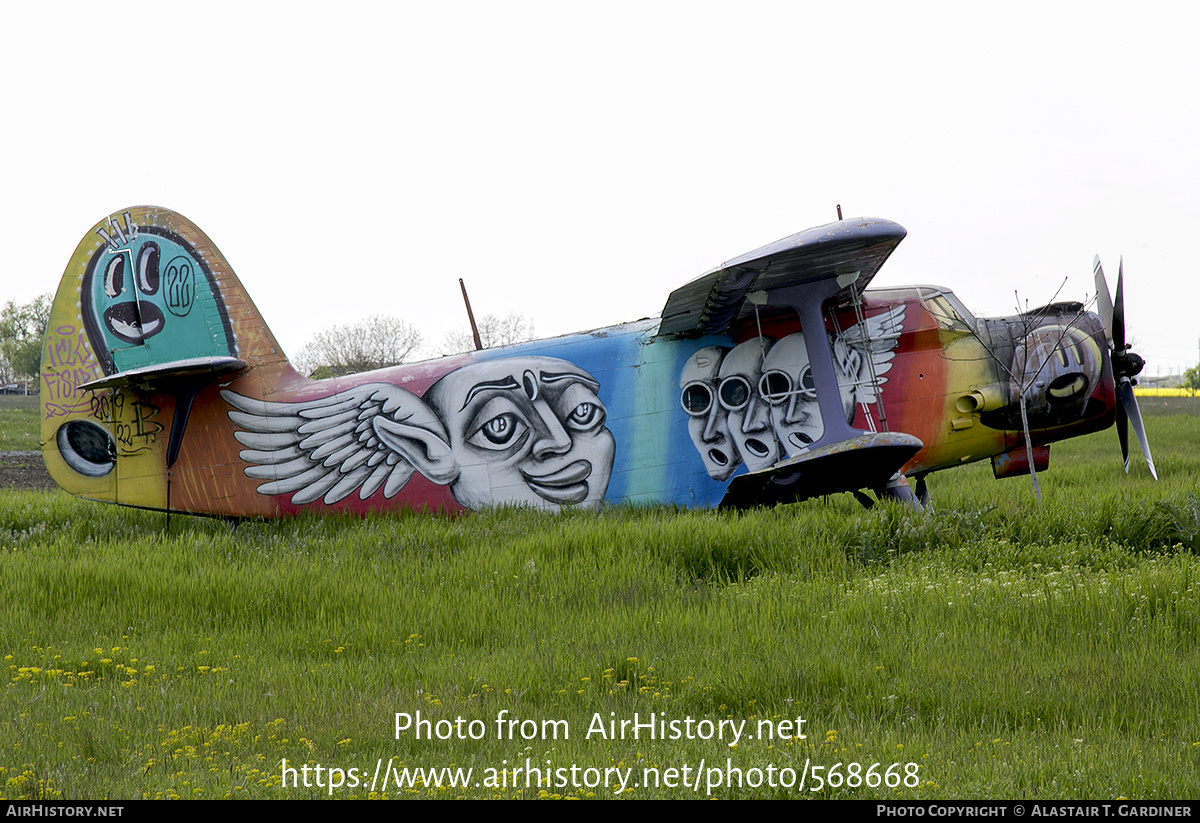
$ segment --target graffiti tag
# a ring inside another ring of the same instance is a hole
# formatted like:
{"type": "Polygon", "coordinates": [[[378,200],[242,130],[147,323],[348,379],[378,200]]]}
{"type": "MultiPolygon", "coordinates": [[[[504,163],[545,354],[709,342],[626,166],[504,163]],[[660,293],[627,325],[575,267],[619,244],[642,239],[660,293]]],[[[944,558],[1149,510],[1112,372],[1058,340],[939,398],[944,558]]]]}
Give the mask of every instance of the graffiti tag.
{"type": "Polygon", "coordinates": [[[176,316],[186,316],[191,310],[195,293],[194,280],[195,280],[193,264],[187,257],[177,256],[168,263],[166,269],[166,304],[169,311],[176,316]]]}
{"type": "Polygon", "coordinates": [[[78,392],[78,387],[96,378],[98,364],[87,342],[86,333],[72,325],[65,325],[55,328],[54,333],[47,336],[45,355],[46,367],[41,374],[43,405],[46,418],[62,416],[81,410],[87,400],[78,392]]]}
{"type": "Polygon", "coordinates": [[[108,410],[114,423],[113,429],[117,440],[125,453],[140,451],[155,443],[157,434],[163,430],[164,426],[153,420],[160,412],[159,407],[141,397],[135,396],[127,401],[124,393],[119,391],[112,394],[108,410]]]}

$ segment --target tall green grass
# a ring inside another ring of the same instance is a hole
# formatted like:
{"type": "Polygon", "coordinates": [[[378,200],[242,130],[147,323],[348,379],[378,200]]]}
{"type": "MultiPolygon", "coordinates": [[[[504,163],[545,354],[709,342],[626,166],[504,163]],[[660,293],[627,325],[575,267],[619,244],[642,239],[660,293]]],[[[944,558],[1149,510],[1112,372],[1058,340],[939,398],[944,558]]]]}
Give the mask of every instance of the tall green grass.
{"type": "Polygon", "coordinates": [[[38,414],[38,398],[33,396],[9,395],[0,395],[0,451],[39,450],[40,425],[38,414]]]}
{"type": "MultiPolygon", "coordinates": [[[[1159,798],[1200,796],[1200,607],[1197,554],[1200,418],[1176,415],[1146,418],[1162,481],[1155,484],[1137,464],[1126,478],[1113,432],[1055,445],[1039,508],[1026,478],[994,481],[983,465],[931,477],[935,507],[925,514],[886,504],[864,511],[848,495],[746,514],[623,507],[553,516],[513,509],[451,519],[406,515],[360,519],[310,518],[240,525],[106,507],[54,494],[0,493],[0,652],[5,674],[0,721],[0,795],[7,798],[326,797],[328,789],[281,786],[281,763],[372,771],[379,760],[399,766],[476,768],[551,767],[669,768],[810,769],[805,790],[759,785],[635,788],[626,797],[1159,798]],[[803,717],[805,738],[718,740],[608,740],[584,735],[594,719],[632,720],[635,715],[681,720],[779,721],[803,717]],[[395,731],[395,713],[484,722],[481,740],[428,740],[395,731]],[[915,786],[847,786],[848,764],[916,764],[915,786]],[[508,718],[566,722],[571,737],[499,738],[494,721],[503,710],[508,718]],[[812,766],[839,765],[840,785],[813,792],[812,766]]],[[[524,786],[449,788],[425,785],[376,789],[386,797],[613,797],[614,787],[524,786]]],[[[333,797],[367,797],[369,788],[344,786],[333,797]]]]}

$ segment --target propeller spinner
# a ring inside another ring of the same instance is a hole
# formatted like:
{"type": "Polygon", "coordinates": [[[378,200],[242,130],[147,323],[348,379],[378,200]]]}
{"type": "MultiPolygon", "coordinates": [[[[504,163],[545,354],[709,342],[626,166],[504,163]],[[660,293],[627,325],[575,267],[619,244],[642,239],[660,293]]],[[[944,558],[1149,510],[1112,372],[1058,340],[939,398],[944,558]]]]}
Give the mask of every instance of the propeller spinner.
{"type": "Polygon", "coordinates": [[[1135,376],[1141,372],[1145,364],[1144,359],[1132,351],[1125,337],[1123,285],[1123,258],[1120,263],[1115,303],[1111,298],[1098,254],[1094,260],[1094,271],[1098,308],[1110,346],[1111,359],[1116,390],[1121,402],[1117,410],[1116,422],[1126,473],[1129,469],[1128,426],[1131,421],[1152,477],[1158,480],[1133,387],[1136,383],[1135,376]]]}

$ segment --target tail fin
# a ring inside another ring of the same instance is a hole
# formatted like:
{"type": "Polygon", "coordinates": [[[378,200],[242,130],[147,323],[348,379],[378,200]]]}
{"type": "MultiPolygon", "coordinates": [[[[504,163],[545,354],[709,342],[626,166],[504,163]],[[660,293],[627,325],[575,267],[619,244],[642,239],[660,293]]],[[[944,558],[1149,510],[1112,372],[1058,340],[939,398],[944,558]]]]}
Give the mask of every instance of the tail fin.
{"type": "Polygon", "coordinates": [[[153,508],[168,508],[165,474],[177,455],[195,395],[222,375],[245,374],[257,369],[292,372],[277,343],[219,249],[191,221],[171,211],[155,207],[133,207],[107,216],[86,234],[69,260],[52,307],[41,363],[42,449],[50,473],[67,491],[87,497],[153,508]]]}

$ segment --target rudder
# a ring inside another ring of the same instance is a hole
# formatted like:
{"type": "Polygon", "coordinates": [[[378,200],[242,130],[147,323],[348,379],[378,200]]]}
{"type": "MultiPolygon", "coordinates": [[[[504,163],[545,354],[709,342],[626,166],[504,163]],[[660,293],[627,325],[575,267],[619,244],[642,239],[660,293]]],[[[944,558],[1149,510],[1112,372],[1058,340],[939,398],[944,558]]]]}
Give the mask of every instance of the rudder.
{"type": "Polygon", "coordinates": [[[121,210],[101,220],[81,239],[64,273],[51,310],[41,364],[42,449],[47,468],[56,481],[69,492],[89,498],[152,508],[168,508],[167,472],[177,455],[195,395],[221,377],[271,372],[275,383],[283,375],[295,376],[280,348],[225,258],[209,238],[187,218],[164,208],[142,206],[121,210]]]}

